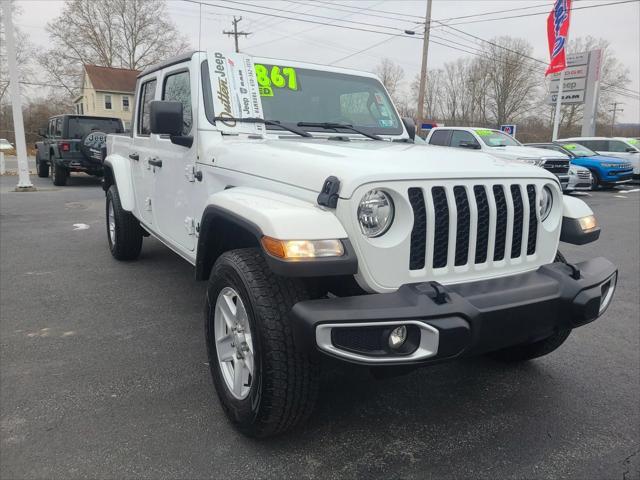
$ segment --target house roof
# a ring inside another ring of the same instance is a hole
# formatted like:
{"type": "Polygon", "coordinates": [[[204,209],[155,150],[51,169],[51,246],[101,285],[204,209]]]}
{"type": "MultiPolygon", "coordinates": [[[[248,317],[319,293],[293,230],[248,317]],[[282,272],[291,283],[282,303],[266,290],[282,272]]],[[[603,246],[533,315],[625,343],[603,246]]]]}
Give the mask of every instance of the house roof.
{"type": "Polygon", "coordinates": [[[134,92],[135,90],[137,76],[140,72],[136,70],[98,66],[85,64],[84,68],[95,90],[104,91],[129,92],[134,92]]]}

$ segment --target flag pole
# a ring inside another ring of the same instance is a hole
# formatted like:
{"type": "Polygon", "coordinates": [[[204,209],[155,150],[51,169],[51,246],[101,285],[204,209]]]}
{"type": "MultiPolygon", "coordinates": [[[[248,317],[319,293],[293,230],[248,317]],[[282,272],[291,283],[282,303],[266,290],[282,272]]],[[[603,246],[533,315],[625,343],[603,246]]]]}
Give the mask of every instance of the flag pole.
{"type": "Polygon", "coordinates": [[[559,89],[557,95],[556,106],[554,120],[553,130],[552,137],[552,141],[556,141],[558,136],[561,106],[561,100],[563,92],[563,85],[566,67],[561,72],[559,82],[559,89]]]}

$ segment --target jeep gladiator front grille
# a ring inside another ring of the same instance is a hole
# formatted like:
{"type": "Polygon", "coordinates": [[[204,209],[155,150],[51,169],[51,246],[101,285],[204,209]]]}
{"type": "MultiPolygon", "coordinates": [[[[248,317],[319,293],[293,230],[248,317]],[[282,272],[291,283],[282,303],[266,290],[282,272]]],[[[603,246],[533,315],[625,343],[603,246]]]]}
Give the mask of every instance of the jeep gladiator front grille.
{"type": "Polygon", "coordinates": [[[483,264],[490,260],[497,262],[519,261],[524,257],[535,254],[539,224],[536,213],[536,187],[532,184],[509,183],[489,186],[481,185],[461,185],[433,186],[424,188],[412,187],[408,189],[408,196],[414,215],[414,220],[411,236],[409,270],[420,270],[426,268],[441,269],[447,267],[462,267],[474,264],[483,264]]]}

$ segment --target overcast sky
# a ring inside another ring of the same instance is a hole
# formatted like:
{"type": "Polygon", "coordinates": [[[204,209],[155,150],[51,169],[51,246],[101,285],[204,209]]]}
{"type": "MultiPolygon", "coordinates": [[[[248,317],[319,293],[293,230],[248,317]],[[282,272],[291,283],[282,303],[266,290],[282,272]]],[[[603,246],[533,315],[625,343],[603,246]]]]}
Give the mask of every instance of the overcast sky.
{"type": "MultiPolygon", "coordinates": [[[[335,64],[343,67],[370,70],[384,57],[390,57],[404,68],[408,82],[420,69],[422,41],[406,35],[391,37],[375,33],[350,30],[208,6],[202,6],[202,35],[199,39],[199,5],[177,0],[168,0],[168,11],[180,32],[186,36],[194,48],[208,48],[233,49],[233,40],[221,32],[230,29],[234,13],[244,18],[239,25],[240,29],[252,33],[249,37],[240,39],[240,49],[247,53],[308,61],[315,63],[331,63],[380,42],[378,46],[335,64]]],[[[282,16],[303,18],[319,22],[333,23],[329,20],[302,14],[339,18],[346,21],[393,26],[396,30],[363,25],[349,25],[361,29],[399,33],[406,29],[420,30],[419,22],[424,20],[426,0],[337,0],[333,9],[326,0],[319,3],[302,0],[204,0],[209,3],[227,7],[258,11],[282,16]],[[388,15],[374,10],[390,11],[399,15],[388,15]]],[[[434,21],[501,10],[528,7],[537,7],[506,13],[474,17],[448,21],[457,28],[486,39],[501,35],[525,38],[534,48],[534,57],[544,60],[548,59],[546,39],[546,14],[503,20],[461,24],[470,21],[506,16],[528,14],[550,10],[553,0],[434,0],[432,14],[434,21]]],[[[574,37],[590,35],[608,40],[617,57],[628,68],[632,82],[626,87],[635,91],[640,91],[640,2],[573,10],[570,35],[574,37]]],[[[23,11],[17,22],[36,44],[45,48],[49,42],[44,25],[61,13],[63,0],[17,0],[23,11]]],[[[428,66],[433,69],[467,54],[432,42],[429,52],[428,66]]],[[[622,97],[624,112],[619,116],[620,122],[640,122],[640,101],[622,97]]],[[[469,40],[444,33],[441,28],[433,28],[433,34],[452,41],[470,45],[469,40]]],[[[616,0],[574,0],[574,8],[609,3],[616,0]]]]}

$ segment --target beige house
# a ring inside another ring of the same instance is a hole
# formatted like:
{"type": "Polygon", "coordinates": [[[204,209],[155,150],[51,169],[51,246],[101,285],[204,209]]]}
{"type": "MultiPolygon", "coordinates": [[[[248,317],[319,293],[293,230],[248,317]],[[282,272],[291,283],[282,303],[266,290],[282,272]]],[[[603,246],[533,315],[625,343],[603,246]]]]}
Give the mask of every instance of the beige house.
{"type": "Polygon", "coordinates": [[[81,95],[74,99],[75,113],[83,115],[91,115],[117,117],[123,120],[127,129],[131,128],[131,122],[136,82],[139,71],[133,70],[98,66],[94,65],[83,65],[84,72],[81,95]]]}

